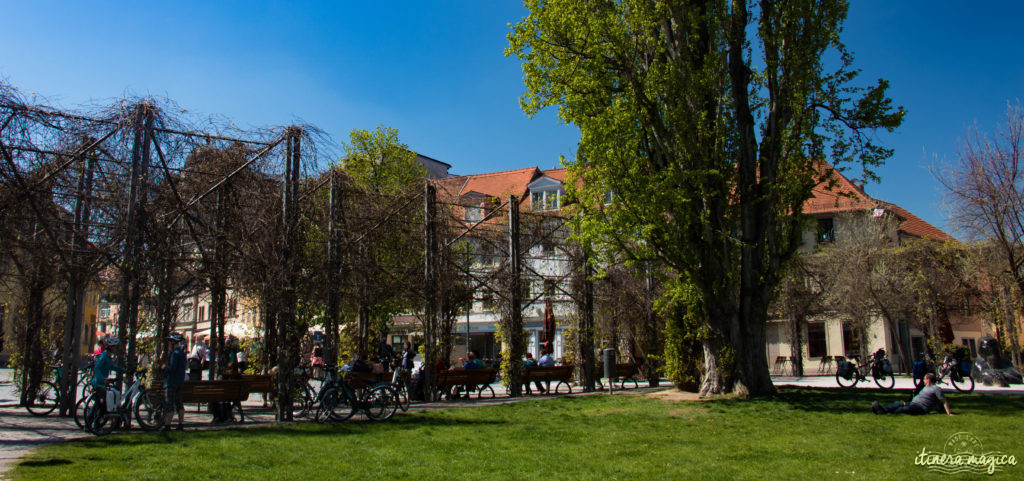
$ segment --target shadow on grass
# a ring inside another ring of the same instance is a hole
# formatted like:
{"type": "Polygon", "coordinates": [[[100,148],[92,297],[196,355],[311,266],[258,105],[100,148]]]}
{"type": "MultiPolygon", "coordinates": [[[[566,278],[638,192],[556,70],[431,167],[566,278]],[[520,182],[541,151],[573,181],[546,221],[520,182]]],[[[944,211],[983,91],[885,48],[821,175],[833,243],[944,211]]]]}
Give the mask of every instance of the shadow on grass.
{"type": "MultiPolygon", "coordinates": [[[[914,390],[890,390],[827,388],[801,388],[781,387],[777,395],[763,401],[783,402],[794,409],[811,412],[829,412],[833,413],[852,412],[870,412],[871,402],[876,401],[885,404],[895,401],[910,401],[914,395],[914,390]]],[[[1024,408],[1024,397],[1020,396],[995,394],[976,394],[952,393],[946,392],[953,412],[959,414],[976,413],[988,415],[1003,416],[1018,415],[1024,408]]],[[[741,403],[745,401],[722,400],[726,403],[741,403]]]]}
{"type": "Polygon", "coordinates": [[[19,466],[28,467],[40,467],[55,466],[72,464],[72,461],[65,459],[49,459],[45,460],[35,461],[33,460],[23,461],[19,463],[18,462],[19,466]]]}
{"type": "Polygon", "coordinates": [[[242,425],[232,428],[200,430],[187,430],[183,432],[153,433],[121,433],[103,437],[85,438],[68,442],[87,448],[98,448],[159,443],[176,443],[213,438],[224,439],[244,439],[272,435],[313,437],[326,436],[375,434],[390,431],[405,431],[411,428],[422,427],[466,427],[508,424],[501,420],[462,419],[436,416],[423,413],[411,413],[409,414],[397,414],[389,420],[381,422],[361,420],[320,424],[309,421],[301,421],[265,426],[246,426],[242,425]]]}

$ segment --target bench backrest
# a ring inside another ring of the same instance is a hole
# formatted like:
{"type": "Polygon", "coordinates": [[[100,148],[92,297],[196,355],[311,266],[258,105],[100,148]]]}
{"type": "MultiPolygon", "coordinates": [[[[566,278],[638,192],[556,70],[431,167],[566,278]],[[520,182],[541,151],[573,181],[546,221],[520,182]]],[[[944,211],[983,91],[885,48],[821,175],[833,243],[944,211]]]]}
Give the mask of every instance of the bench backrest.
{"type": "Polygon", "coordinates": [[[570,365],[554,366],[549,367],[531,366],[525,367],[523,373],[523,382],[540,381],[560,381],[567,382],[572,378],[574,366],[570,365]]]}
{"type": "Polygon", "coordinates": [[[459,369],[440,371],[438,374],[438,385],[442,387],[461,385],[482,384],[489,384],[494,382],[498,371],[494,368],[483,368],[481,369],[459,369]]]}
{"type": "MultiPolygon", "coordinates": [[[[638,366],[634,363],[616,363],[615,375],[619,378],[632,378],[638,374],[638,366]]],[[[595,375],[602,377],[604,376],[604,372],[603,363],[597,363],[595,370],[595,375]]]]}
{"type": "Polygon", "coordinates": [[[276,377],[272,374],[264,374],[260,375],[243,375],[242,380],[246,382],[246,390],[250,393],[270,393],[276,391],[276,377]]]}
{"type": "Polygon", "coordinates": [[[248,392],[246,388],[246,382],[243,380],[212,380],[208,381],[189,381],[184,383],[182,387],[182,398],[184,402],[206,402],[229,401],[241,401],[248,397],[248,392]]]}

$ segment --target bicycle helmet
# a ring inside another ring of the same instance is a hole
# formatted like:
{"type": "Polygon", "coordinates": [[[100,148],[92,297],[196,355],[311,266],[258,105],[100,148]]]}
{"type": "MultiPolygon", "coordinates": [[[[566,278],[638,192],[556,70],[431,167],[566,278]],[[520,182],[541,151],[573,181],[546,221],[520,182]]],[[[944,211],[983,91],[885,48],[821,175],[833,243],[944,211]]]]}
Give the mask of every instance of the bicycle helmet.
{"type": "Polygon", "coordinates": [[[119,338],[112,336],[110,336],[105,339],[106,346],[111,347],[118,346],[122,343],[121,342],[119,338]]]}

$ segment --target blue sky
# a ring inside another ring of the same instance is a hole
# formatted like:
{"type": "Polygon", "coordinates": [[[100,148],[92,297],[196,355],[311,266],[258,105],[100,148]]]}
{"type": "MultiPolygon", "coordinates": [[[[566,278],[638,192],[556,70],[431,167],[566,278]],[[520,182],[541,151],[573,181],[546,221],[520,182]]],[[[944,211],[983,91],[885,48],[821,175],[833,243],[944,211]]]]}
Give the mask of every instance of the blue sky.
{"type": "MultiPolygon", "coordinates": [[[[516,60],[502,56],[508,25],[525,14],[517,1],[267,2],[17,2],[9,0],[2,3],[5,21],[0,33],[0,77],[26,92],[35,92],[64,107],[105,102],[125,94],[166,96],[193,112],[224,115],[242,126],[261,127],[303,121],[319,126],[339,142],[355,127],[393,126],[413,149],[453,165],[453,173],[468,174],[532,166],[557,167],[559,155],[572,156],[578,139],[576,128],[559,124],[553,110],[528,119],[518,107],[522,73],[516,60]]],[[[888,78],[894,101],[909,111],[900,131],[880,138],[897,152],[880,171],[882,183],[866,187],[870,195],[899,204],[937,226],[948,229],[940,188],[926,167],[939,159],[954,159],[966,128],[976,121],[987,131],[1003,120],[1006,103],[1024,96],[1024,49],[1020,49],[1022,6],[1016,2],[999,3],[998,8],[979,8],[962,1],[899,1],[853,0],[844,36],[866,79],[888,78]]]]}

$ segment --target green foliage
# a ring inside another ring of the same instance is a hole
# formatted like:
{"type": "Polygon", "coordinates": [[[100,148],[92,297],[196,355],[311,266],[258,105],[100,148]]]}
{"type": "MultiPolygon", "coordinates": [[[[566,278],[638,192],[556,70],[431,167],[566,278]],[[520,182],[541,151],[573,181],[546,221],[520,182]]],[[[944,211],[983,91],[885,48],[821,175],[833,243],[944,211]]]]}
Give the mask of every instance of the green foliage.
{"type": "MultiPolygon", "coordinates": [[[[556,105],[561,119],[579,127],[582,136],[576,157],[568,161],[567,189],[581,215],[577,237],[593,246],[603,261],[656,258],[699,294],[694,297],[703,307],[689,310],[708,335],[734,343],[740,377],[757,393],[771,392],[766,364],[750,346],[764,344],[763,326],[781,267],[799,245],[803,221],[800,210],[816,184],[827,180],[820,162],[861,164],[866,179],[876,178],[872,170],[893,152],[874,143],[871,129],[892,130],[902,122],[903,110],[892,106],[884,79],[867,88],[856,84],[857,71],[839,36],[848,5],[842,1],[795,1],[750,3],[721,0],[688,4],[634,0],[614,2],[581,2],[569,0],[526,0],[529,15],[512,27],[506,52],[521,59],[526,90],[520,101],[528,115],[556,105]],[[840,59],[838,68],[828,73],[824,59],[833,54],[840,59]],[[610,189],[614,194],[610,205],[602,200],[610,189]]],[[[684,325],[670,328],[676,342],[682,342],[684,325]]]]}
{"type": "Polygon", "coordinates": [[[350,142],[344,145],[345,156],[342,160],[343,168],[357,186],[380,193],[395,193],[426,177],[425,167],[417,161],[416,153],[410,150],[407,145],[399,140],[397,129],[380,125],[375,130],[353,129],[350,133],[350,142]]]}
{"type": "Polygon", "coordinates": [[[659,311],[667,312],[664,333],[665,338],[664,369],[666,377],[682,390],[696,391],[701,379],[701,371],[703,364],[702,336],[704,331],[700,311],[702,305],[698,298],[699,293],[689,285],[673,283],[666,292],[666,296],[659,300],[657,307],[659,311]]]}

